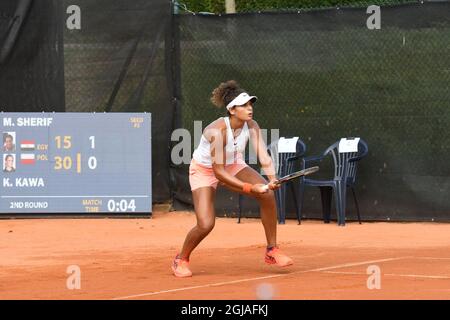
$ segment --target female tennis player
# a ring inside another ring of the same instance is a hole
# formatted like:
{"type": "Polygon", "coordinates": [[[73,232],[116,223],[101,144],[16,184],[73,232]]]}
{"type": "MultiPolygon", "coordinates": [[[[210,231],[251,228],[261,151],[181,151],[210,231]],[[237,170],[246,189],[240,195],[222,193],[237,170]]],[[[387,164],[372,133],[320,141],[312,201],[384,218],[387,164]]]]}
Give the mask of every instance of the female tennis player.
{"type": "Polygon", "coordinates": [[[192,252],[197,246],[212,230],[215,224],[215,214],[214,205],[216,189],[219,183],[234,191],[252,196],[258,200],[260,206],[261,218],[266,235],[267,247],[265,254],[265,263],[283,266],[293,265],[293,261],[279,250],[276,240],[277,218],[274,190],[280,186],[273,182],[276,178],[273,163],[268,153],[257,122],[253,118],[253,103],[257,100],[257,96],[252,96],[239,87],[235,80],[230,80],[219,85],[212,93],[211,101],[218,107],[227,109],[227,116],[215,120],[204,129],[199,145],[193,154],[189,169],[189,178],[197,221],[197,225],[187,234],[182,250],[178,253],[173,261],[172,268],[174,275],[178,277],[191,277],[192,273],[189,268],[189,259],[192,252]],[[247,165],[243,159],[243,153],[250,138],[263,169],[269,180],[269,183],[256,171],[247,165]]]}

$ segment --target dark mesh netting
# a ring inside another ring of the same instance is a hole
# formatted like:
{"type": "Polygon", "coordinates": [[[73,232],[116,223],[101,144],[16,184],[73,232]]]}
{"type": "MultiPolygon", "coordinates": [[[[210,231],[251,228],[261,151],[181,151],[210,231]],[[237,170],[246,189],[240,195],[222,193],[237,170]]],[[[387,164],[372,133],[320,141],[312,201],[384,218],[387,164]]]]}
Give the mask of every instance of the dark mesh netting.
{"type": "Polygon", "coordinates": [[[35,1],[31,0],[1,0],[0,5],[0,111],[10,112],[21,111],[35,112],[48,111],[64,111],[64,87],[62,27],[60,2],[56,0],[35,1]]]}
{"type": "MultiPolygon", "coordinates": [[[[161,201],[170,199],[169,172],[169,141],[174,114],[171,98],[172,84],[170,63],[172,42],[171,33],[172,20],[170,2],[162,0],[147,1],[143,0],[80,0],[75,2],[82,9],[82,30],[70,30],[65,27],[64,40],[66,112],[152,112],[152,150],[153,160],[152,164],[154,188],[153,193],[154,200],[161,201]]],[[[66,8],[73,4],[73,1],[64,1],[66,8]]]]}
{"type": "MultiPolygon", "coordinates": [[[[368,16],[365,9],[334,9],[295,13],[242,14],[229,16],[217,16],[185,15],[177,17],[180,33],[182,112],[182,124],[192,132],[194,120],[203,120],[203,127],[216,118],[225,115],[224,111],[216,109],[209,101],[211,91],[222,81],[234,79],[259,99],[254,108],[255,120],[265,129],[280,129],[280,136],[299,136],[307,145],[307,155],[319,155],[330,145],[342,137],[359,136],[369,144],[369,155],[361,161],[356,190],[364,219],[419,220],[448,220],[450,207],[450,136],[448,130],[450,120],[450,1],[422,4],[381,7],[381,30],[369,30],[366,25],[368,16]]],[[[187,166],[177,168],[178,189],[175,198],[177,207],[189,206],[192,200],[188,189],[187,166]]],[[[306,193],[304,212],[306,217],[321,217],[319,189],[308,188],[306,193]]],[[[235,214],[237,210],[237,195],[220,190],[216,207],[219,214],[235,214]]],[[[258,216],[256,201],[247,199],[244,208],[247,216],[258,216]]],[[[347,215],[350,219],[356,217],[353,202],[349,196],[347,215]]],[[[324,163],[320,178],[331,174],[324,163]]],[[[291,203],[288,216],[295,217],[291,203]]]]}
{"type": "MultiPolygon", "coordinates": [[[[260,99],[255,106],[255,118],[263,129],[272,130],[278,129],[281,136],[299,136],[307,145],[307,155],[318,155],[341,137],[359,136],[369,143],[369,155],[361,161],[356,190],[364,219],[385,220],[449,220],[450,162],[450,137],[448,130],[450,119],[450,1],[445,1],[381,7],[381,30],[369,30],[366,25],[369,15],[365,8],[314,10],[289,13],[248,13],[233,15],[171,15],[171,0],[62,0],[5,0],[0,2],[0,110],[19,112],[39,111],[76,112],[152,112],[153,198],[156,202],[174,200],[174,208],[192,208],[192,198],[188,181],[188,165],[173,164],[170,150],[179,143],[170,139],[175,128],[187,128],[194,138],[194,121],[203,121],[191,144],[189,159],[200,137],[201,128],[225,113],[209,103],[210,92],[222,81],[234,79],[260,99]],[[81,28],[69,30],[74,4],[81,10],[81,28]]],[[[218,215],[236,215],[238,196],[222,189],[218,194],[216,205],[218,215]]],[[[304,217],[321,218],[319,191],[308,187],[304,205],[304,217]]],[[[244,202],[245,216],[259,216],[257,202],[246,198],[244,202]]],[[[327,177],[332,171],[324,162],[318,177],[327,177]]],[[[349,198],[347,217],[354,218],[355,209],[349,198]]],[[[294,217],[292,199],[288,196],[288,217],[294,217]]]]}
{"type": "Polygon", "coordinates": [[[117,112],[152,112],[152,128],[153,180],[154,184],[153,197],[154,201],[166,201],[170,199],[169,160],[169,142],[175,115],[172,99],[173,84],[172,75],[172,25],[171,2],[164,0],[79,0],[75,1],[37,0],[6,0],[0,2],[0,98],[2,111],[117,112]]]}

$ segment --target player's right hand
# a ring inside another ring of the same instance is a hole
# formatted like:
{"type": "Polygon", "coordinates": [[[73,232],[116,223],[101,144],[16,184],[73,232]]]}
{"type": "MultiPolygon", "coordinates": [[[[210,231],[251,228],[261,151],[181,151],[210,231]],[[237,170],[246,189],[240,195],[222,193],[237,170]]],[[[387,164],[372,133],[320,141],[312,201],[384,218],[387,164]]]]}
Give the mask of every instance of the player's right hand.
{"type": "Polygon", "coordinates": [[[268,188],[266,184],[254,184],[251,189],[252,193],[259,194],[263,194],[268,192],[268,188]]]}
{"type": "Polygon", "coordinates": [[[281,184],[277,183],[276,183],[273,181],[269,182],[267,185],[268,189],[272,190],[276,190],[280,188],[281,186],[281,184]]]}

